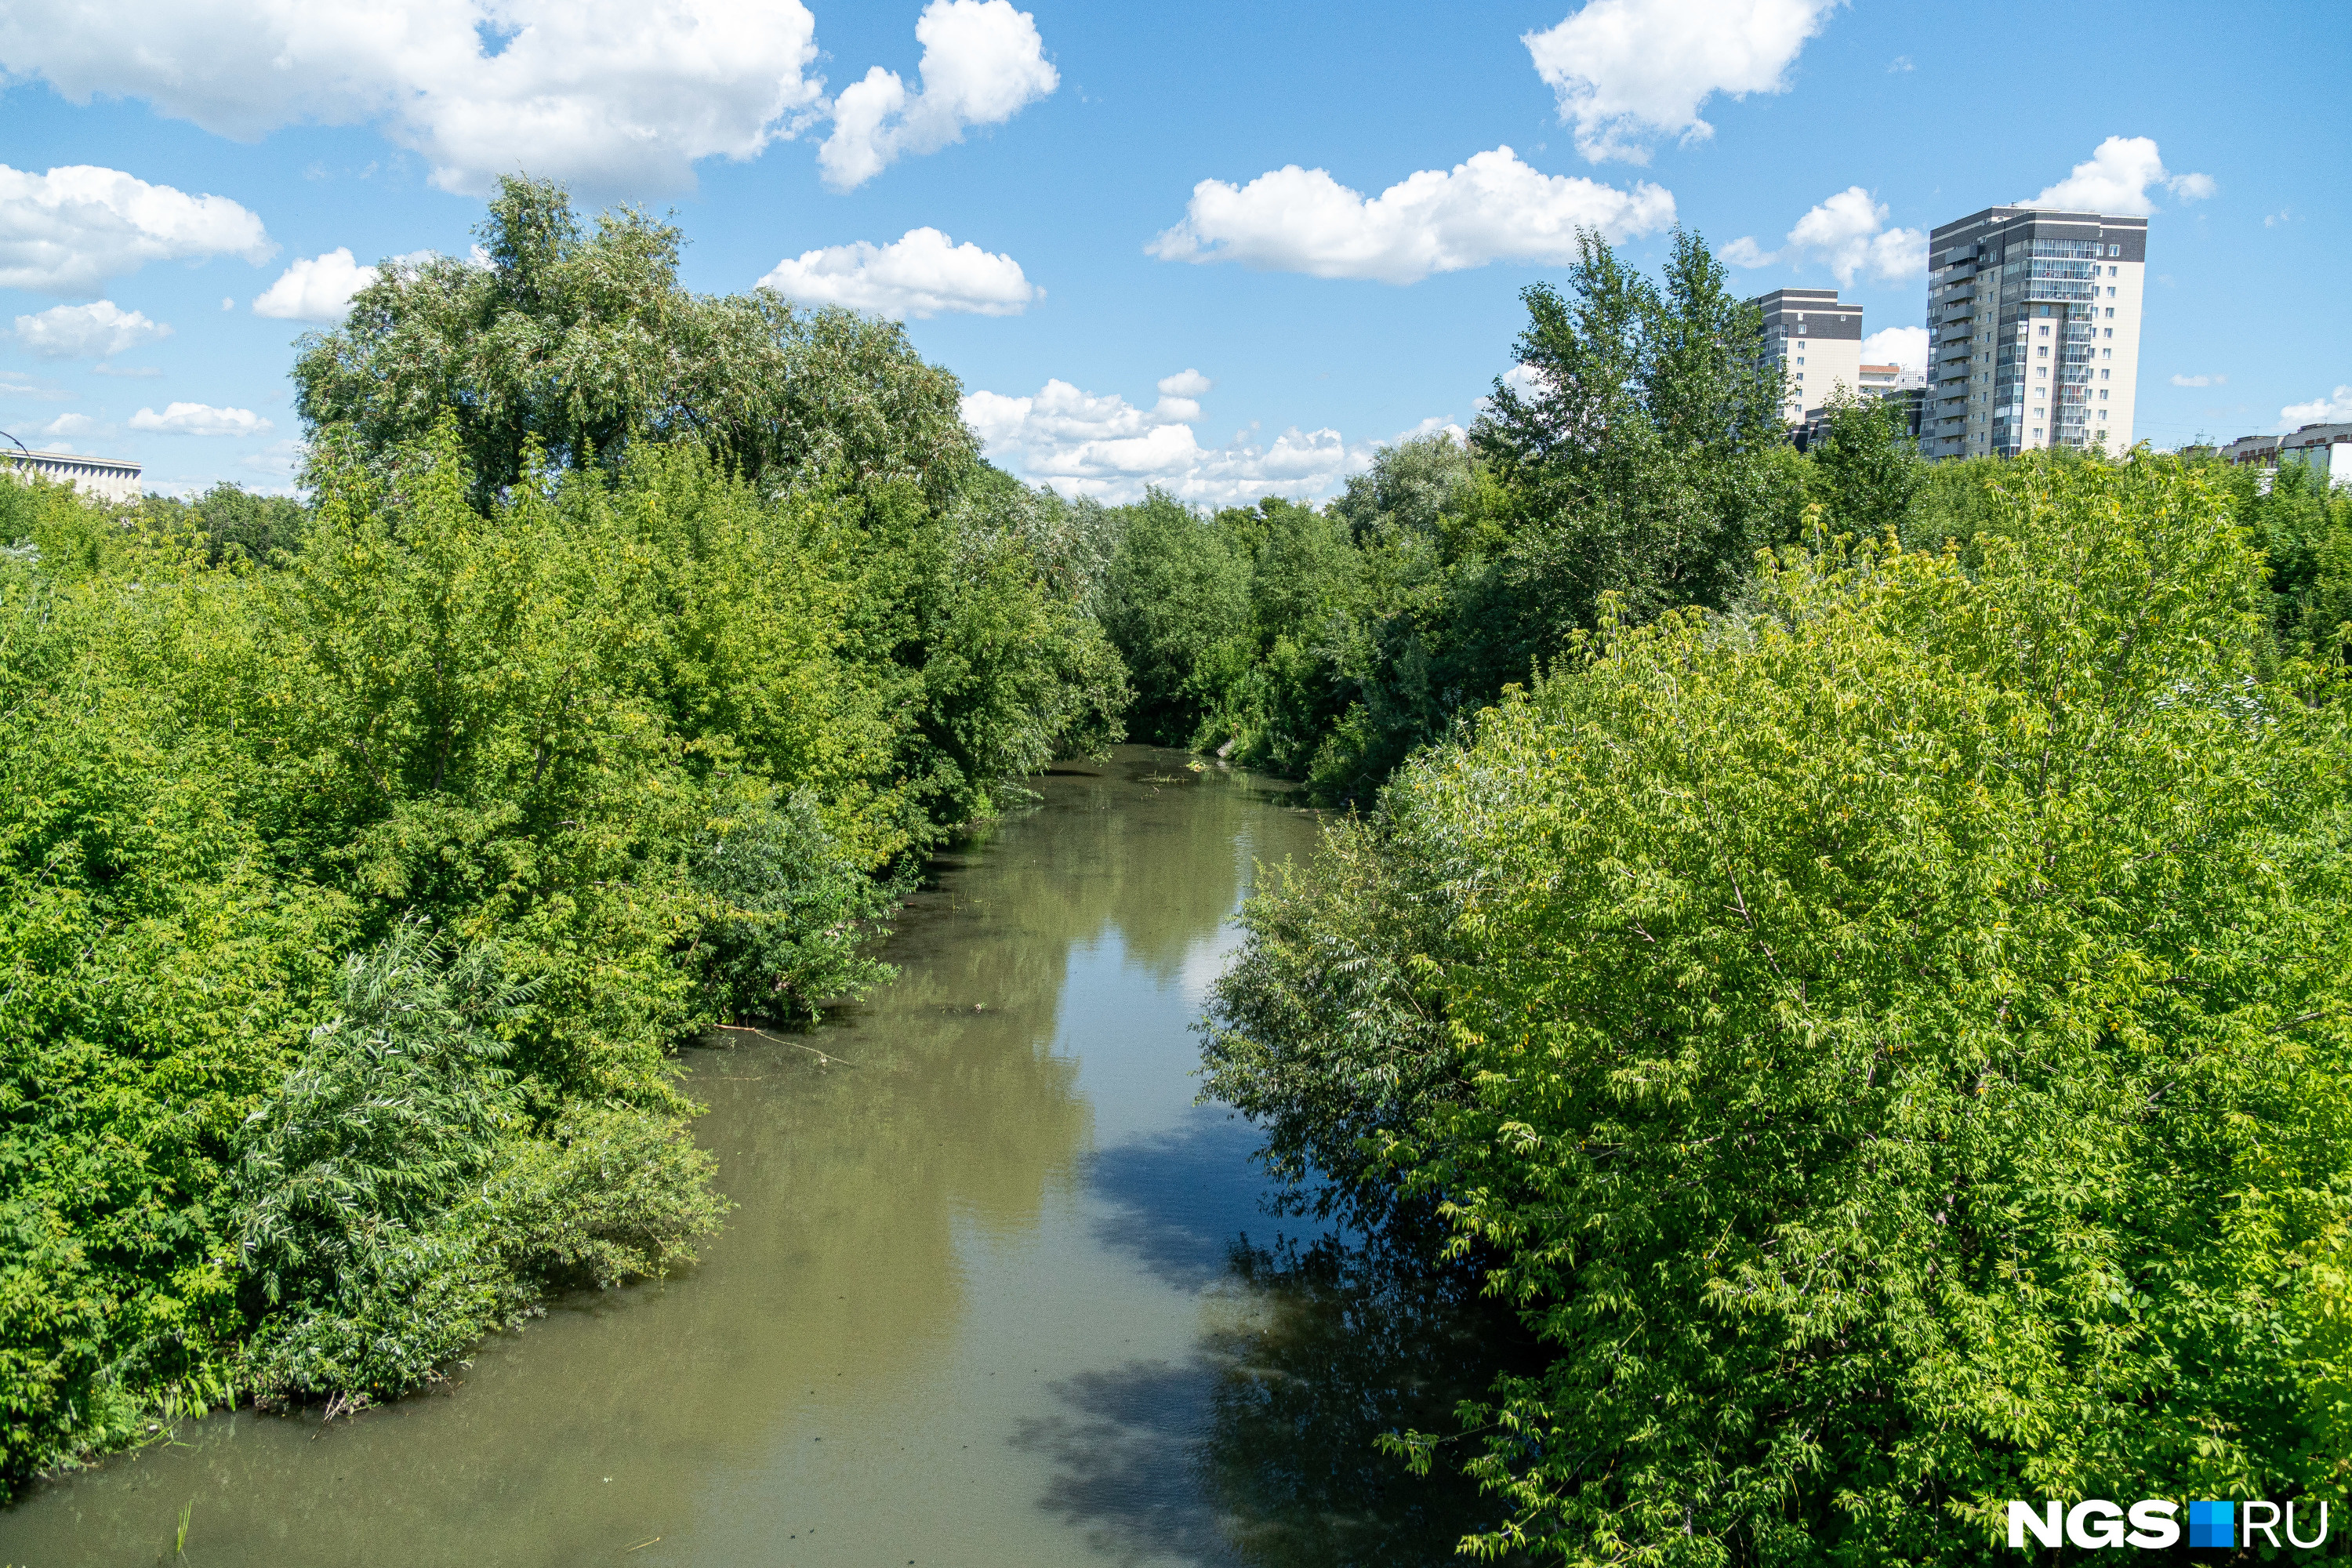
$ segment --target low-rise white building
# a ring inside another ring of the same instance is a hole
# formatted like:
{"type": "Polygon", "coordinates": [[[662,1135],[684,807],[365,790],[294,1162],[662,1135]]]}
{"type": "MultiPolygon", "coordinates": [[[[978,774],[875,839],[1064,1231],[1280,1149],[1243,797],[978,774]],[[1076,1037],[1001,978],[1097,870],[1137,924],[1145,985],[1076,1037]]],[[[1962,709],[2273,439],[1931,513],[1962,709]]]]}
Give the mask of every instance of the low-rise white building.
{"type": "Polygon", "coordinates": [[[84,492],[110,501],[124,502],[140,500],[142,466],[136,462],[66,453],[46,452],[0,451],[0,471],[39,476],[49,480],[71,484],[84,492]]]}
{"type": "Polygon", "coordinates": [[[2218,449],[2218,456],[2226,462],[2238,466],[2275,467],[2281,437],[2274,436],[2251,436],[2241,437],[2218,449]]]}
{"type": "Polygon", "coordinates": [[[2330,488],[2352,487],[2352,423],[2322,423],[2305,426],[2280,439],[2277,454],[2278,465],[2298,464],[2324,474],[2330,488]]]}
{"type": "Polygon", "coordinates": [[[2222,460],[2236,465],[2274,470],[2284,466],[2300,466],[2315,469],[2326,478],[2330,488],[2352,487],[2352,422],[2306,424],[2287,436],[2244,436],[2212,451],[2222,460]]]}

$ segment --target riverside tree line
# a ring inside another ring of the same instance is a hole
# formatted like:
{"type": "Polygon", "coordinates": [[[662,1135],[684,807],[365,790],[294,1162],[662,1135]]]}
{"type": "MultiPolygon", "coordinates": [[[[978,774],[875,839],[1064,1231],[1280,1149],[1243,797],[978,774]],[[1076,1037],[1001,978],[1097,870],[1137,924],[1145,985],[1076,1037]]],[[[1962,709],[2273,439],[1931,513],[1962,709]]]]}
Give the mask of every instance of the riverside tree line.
{"type": "Polygon", "coordinates": [[[1810,454],[1788,447],[1757,323],[1694,235],[1651,279],[1592,239],[1560,288],[1530,288],[1518,363],[1470,433],[1389,447],[1328,507],[1071,503],[991,469],[957,416],[958,384],[882,321],[680,288],[677,232],[631,212],[583,224],[557,188],[509,181],[483,226],[488,260],[390,268],[294,367],[313,453],[302,503],[236,492],[109,510],[47,488],[0,484],[0,1486],[242,1396],[361,1403],[408,1391],[555,1290],[671,1268],[723,1218],[668,1053],[718,1023],[798,1024],[884,976],[870,942],[944,835],[1018,803],[1024,776],[1131,733],[1300,778],[1336,815],[1321,854],[1259,898],[1208,1026],[1209,1089],[1266,1127],[1273,1166],[1328,1212],[1424,1236],[1537,1334],[1546,1358],[1435,1431],[1394,1434],[1399,1462],[1468,1468],[1496,1506],[1474,1550],[1604,1563],[1967,1561],[2014,1497],[2339,1495],[2352,1424],[2352,1097],[2347,1089],[2344,636],[2352,616],[2352,505],[2315,487],[2145,455],[1924,466],[1876,406],[1846,406],[1810,454]]]}

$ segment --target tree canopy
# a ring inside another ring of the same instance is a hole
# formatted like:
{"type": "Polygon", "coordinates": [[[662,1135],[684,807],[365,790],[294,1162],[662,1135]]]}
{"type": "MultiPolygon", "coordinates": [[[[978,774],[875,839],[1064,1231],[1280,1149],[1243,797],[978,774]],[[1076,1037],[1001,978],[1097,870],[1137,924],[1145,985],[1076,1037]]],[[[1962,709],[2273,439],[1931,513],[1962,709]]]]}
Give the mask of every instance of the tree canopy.
{"type": "MultiPolygon", "coordinates": [[[[1959,553],[1865,542],[1780,555],[1737,617],[1678,611],[1641,626],[1606,621],[1556,671],[1405,767],[1372,820],[1337,828],[1331,856],[1251,908],[1248,947],[1218,992],[1210,1089],[1268,1123],[1282,1167],[1435,1206],[1454,1228],[1453,1249],[1543,1338],[1550,1362],[1461,1412],[1470,1466],[1513,1510],[1478,1545],[1582,1563],[1974,1562],[2011,1497],[2276,1496],[2342,1484],[2352,1207],[2342,711],[2271,653],[2264,563],[2204,474],[2149,458],[2122,467],[2041,459],[2013,464],[1994,489],[2000,524],[1959,553]]],[[[1425,1464],[1445,1433],[1405,1444],[1425,1464]]]]}
{"type": "Polygon", "coordinates": [[[356,297],[343,326],[303,338],[294,373],[299,413],[314,430],[348,429],[369,450],[382,452],[422,439],[448,411],[481,494],[521,479],[535,447],[563,467],[616,466],[635,440],[691,439],[764,486],[827,473],[855,483],[912,479],[932,503],[943,503],[977,462],[977,445],[961,420],[956,378],[916,354],[898,323],[839,310],[798,310],[772,292],[697,296],[677,282],[682,233],[633,208],[608,211],[586,226],[559,184],[507,176],[489,203],[475,256],[391,259],[356,297]]]}

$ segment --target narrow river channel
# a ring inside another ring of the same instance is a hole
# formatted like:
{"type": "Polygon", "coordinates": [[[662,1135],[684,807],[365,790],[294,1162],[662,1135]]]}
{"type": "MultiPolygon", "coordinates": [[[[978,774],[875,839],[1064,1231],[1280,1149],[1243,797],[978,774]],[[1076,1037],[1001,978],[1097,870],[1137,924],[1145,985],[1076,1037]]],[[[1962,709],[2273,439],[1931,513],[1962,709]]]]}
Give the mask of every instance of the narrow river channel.
{"type": "Polygon", "coordinates": [[[1370,1443],[1397,1422],[1433,1425],[1490,1376],[1496,1337],[1487,1314],[1263,1210],[1254,1132],[1219,1108],[1197,1106],[1195,1019],[1237,937],[1230,922],[1258,866],[1311,853],[1317,824],[1270,783],[1129,747],[1039,781],[1044,801],[945,858],[885,950],[899,978],[816,1033],[690,1052],[688,1089],[710,1110],[697,1126],[736,1208],[697,1267],[669,1279],[568,1300],[520,1331],[495,1337],[444,1388],[349,1420],[227,1413],[183,1426],[175,1439],[37,1488],[0,1519],[0,1562],[29,1568],[168,1563],[186,1509],[185,1563],[198,1568],[322,1564],[946,1565],[1437,1563],[1487,1507],[1458,1481],[1415,1481],[1370,1443]]]}

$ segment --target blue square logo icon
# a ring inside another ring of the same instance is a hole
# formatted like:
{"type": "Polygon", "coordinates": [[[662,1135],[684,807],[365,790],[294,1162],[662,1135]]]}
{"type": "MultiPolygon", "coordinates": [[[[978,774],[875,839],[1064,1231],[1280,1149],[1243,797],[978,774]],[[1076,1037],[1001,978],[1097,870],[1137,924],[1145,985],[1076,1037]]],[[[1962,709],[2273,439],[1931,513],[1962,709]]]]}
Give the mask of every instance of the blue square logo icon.
{"type": "Polygon", "coordinates": [[[2188,1545],[2191,1548],[2233,1549],[2237,1544],[2234,1527],[2234,1502],[2226,1500],[2213,1501],[2190,1501],[2189,1506],[2189,1533],[2188,1545]]]}

